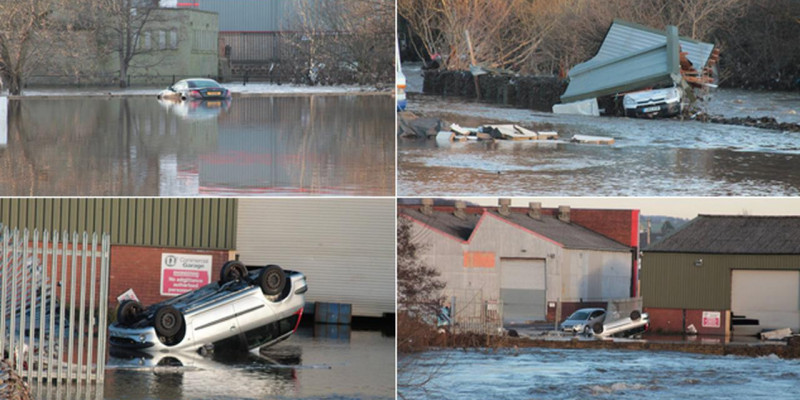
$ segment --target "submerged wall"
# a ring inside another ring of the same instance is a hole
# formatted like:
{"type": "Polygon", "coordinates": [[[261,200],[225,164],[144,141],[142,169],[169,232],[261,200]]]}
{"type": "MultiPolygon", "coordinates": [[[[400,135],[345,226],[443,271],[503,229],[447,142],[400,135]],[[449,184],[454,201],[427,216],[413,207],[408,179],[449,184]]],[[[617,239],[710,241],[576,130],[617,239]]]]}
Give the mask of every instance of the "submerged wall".
{"type": "MultiPolygon", "coordinates": [[[[567,82],[557,77],[539,77],[535,76],[519,77],[500,75],[483,75],[478,78],[481,94],[481,101],[512,106],[515,107],[550,112],[554,104],[560,103],[560,95],[566,90],[567,82]]],[[[424,76],[423,93],[431,94],[472,98],[476,97],[474,78],[468,71],[425,71],[424,76]]]]}

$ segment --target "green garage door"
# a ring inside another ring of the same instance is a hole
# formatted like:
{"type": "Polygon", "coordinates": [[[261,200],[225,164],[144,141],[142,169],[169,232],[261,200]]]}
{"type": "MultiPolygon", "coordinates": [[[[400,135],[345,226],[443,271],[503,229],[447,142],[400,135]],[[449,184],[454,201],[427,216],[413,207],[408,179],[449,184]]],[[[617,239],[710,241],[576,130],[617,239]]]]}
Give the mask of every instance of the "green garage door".
{"type": "Polygon", "coordinates": [[[501,259],[501,281],[500,292],[503,303],[503,324],[516,323],[522,323],[528,321],[540,321],[545,320],[546,310],[546,298],[545,261],[540,259],[501,259]]]}

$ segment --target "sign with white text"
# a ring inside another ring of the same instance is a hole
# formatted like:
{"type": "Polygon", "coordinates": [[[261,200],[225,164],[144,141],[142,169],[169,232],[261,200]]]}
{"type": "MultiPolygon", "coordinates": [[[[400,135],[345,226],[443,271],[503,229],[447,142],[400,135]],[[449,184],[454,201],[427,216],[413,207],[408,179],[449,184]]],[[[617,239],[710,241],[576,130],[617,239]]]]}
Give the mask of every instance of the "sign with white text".
{"type": "Polygon", "coordinates": [[[721,312],[714,312],[704,311],[702,315],[702,327],[711,328],[719,328],[721,325],[721,312]]]}
{"type": "Polygon", "coordinates": [[[210,283],[210,279],[212,267],[212,255],[207,255],[168,253],[162,253],[161,278],[161,295],[168,296],[176,296],[199,288],[210,283]]]}

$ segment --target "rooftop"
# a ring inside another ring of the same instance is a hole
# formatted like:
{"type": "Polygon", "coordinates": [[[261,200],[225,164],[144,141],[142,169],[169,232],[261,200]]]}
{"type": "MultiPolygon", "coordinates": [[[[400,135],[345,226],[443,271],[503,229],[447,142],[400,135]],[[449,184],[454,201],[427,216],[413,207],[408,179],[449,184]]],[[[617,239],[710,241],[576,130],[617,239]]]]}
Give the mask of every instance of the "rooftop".
{"type": "Polygon", "coordinates": [[[645,251],[650,252],[708,253],[713,254],[800,254],[800,216],[732,216],[700,215],[675,233],[652,245],[645,251]]]}

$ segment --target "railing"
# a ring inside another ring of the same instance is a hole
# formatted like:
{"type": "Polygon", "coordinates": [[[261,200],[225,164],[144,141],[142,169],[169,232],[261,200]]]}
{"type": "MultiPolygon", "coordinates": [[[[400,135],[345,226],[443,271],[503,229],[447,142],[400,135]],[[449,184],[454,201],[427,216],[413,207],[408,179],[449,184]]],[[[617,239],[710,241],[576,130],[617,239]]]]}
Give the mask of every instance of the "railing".
{"type": "Polygon", "coordinates": [[[0,346],[7,361],[18,374],[29,381],[103,382],[106,352],[110,238],[108,234],[69,233],[29,231],[10,230],[3,227],[0,234],[0,346]]]}

